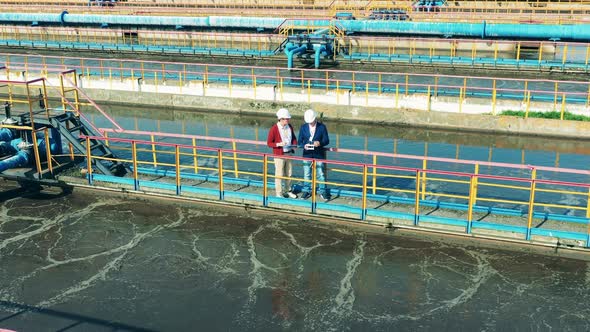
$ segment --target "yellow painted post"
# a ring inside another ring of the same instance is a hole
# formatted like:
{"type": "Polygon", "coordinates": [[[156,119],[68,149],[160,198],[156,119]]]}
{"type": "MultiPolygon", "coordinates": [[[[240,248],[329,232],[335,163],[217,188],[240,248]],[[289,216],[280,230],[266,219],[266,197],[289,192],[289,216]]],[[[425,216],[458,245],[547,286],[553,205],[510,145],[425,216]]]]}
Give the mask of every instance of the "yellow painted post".
{"type": "Polygon", "coordinates": [[[44,134],[46,150],[46,155],[47,165],[50,173],[53,177],[53,175],[52,156],[50,146],[51,146],[49,140],[49,132],[47,128],[44,129],[44,134]]]}
{"type": "Polygon", "coordinates": [[[105,131],[104,133],[105,143],[106,146],[109,147],[108,132],[105,131]]]}
{"type": "Polygon", "coordinates": [[[399,83],[396,83],[395,96],[395,108],[398,108],[399,106],[399,83]]]}
{"type": "Polygon", "coordinates": [[[382,81],[382,75],[383,74],[379,73],[378,78],[378,95],[380,96],[382,92],[382,87],[381,89],[382,81]]]}
{"type": "Polygon", "coordinates": [[[157,160],[156,145],[154,144],[155,142],[155,137],[153,134],[149,136],[151,137],[150,138],[152,143],[151,148],[152,146],[153,164],[154,165],[152,166],[157,167],[157,160]]]}
{"type": "Polygon", "coordinates": [[[352,93],[355,93],[356,87],[355,72],[352,72],[352,93]]]}
{"type": "MultiPolygon", "coordinates": [[[[474,167],[474,173],[475,179],[474,177],[473,198],[473,205],[475,205],[477,204],[477,200],[478,182],[478,178],[480,165],[477,162],[474,167]]],[[[490,149],[490,162],[491,160],[491,147],[490,149]]]]}
{"type": "Polygon", "coordinates": [[[554,85],[554,102],[553,109],[556,110],[557,101],[558,87],[558,82],[555,82],[554,85]]]}
{"type": "Polygon", "coordinates": [[[427,111],[430,112],[431,110],[431,87],[432,86],[428,85],[427,92],[427,111]]]}
{"type": "Polygon", "coordinates": [[[420,188],[421,178],[421,172],[420,170],[416,170],[415,187],[415,198],[414,215],[415,213],[414,225],[416,226],[418,225],[420,209],[420,192],[421,192],[420,188]]]}
{"type": "Polygon", "coordinates": [[[302,70],[300,70],[300,73],[301,87],[302,92],[305,88],[304,79],[304,71],[302,70]]]}
{"type": "Polygon", "coordinates": [[[468,207],[468,216],[467,220],[468,224],[467,229],[467,233],[469,234],[471,233],[473,217],[474,197],[474,189],[475,185],[474,184],[476,175],[472,175],[470,178],[469,190],[468,207]]]}
{"type": "Polygon", "coordinates": [[[427,175],[426,177],[427,164],[427,160],[425,157],[423,160],[423,164],[422,168],[424,172],[423,172],[421,184],[421,199],[423,200],[425,199],[426,185],[427,175]]]}
{"type": "MultiPolygon", "coordinates": [[[[235,178],[239,178],[238,161],[237,150],[236,141],[234,140],[232,140],[232,148],[234,152],[233,151],[234,170],[234,174],[235,178]]],[[[232,128],[231,127],[233,133],[233,126],[232,128]]],[[[233,134],[232,132],[232,136],[233,138],[233,134]]]]}
{"type": "Polygon", "coordinates": [[[565,63],[567,59],[568,45],[566,44],[563,49],[562,64],[562,65],[565,64],[565,63]]]}
{"type": "Polygon", "coordinates": [[[527,233],[526,240],[530,240],[532,223],[534,211],[535,192],[536,188],[536,169],[533,168],[531,173],[531,177],[530,194],[528,208],[527,229],[527,233]]]}
{"type": "Polygon", "coordinates": [[[207,86],[208,82],[208,65],[205,65],[204,80],[204,82],[207,86]]]}
{"type": "Polygon", "coordinates": [[[531,93],[532,92],[528,91],[526,93],[526,103],[525,114],[525,118],[529,118],[528,117],[530,106],[531,93]]]}
{"type": "Polygon", "coordinates": [[[460,88],[459,95],[459,113],[462,113],[463,100],[464,92],[463,88],[460,88]]]}
{"type": "Polygon", "coordinates": [[[565,109],[566,103],[566,95],[564,92],[562,95],[562,99],[560,115],[560,119],[563,120],[564,120],[565,109]]]}
{"type": "Polygon", "coordinates": [[[268,155],[265,154],[263,160],[263,206],[267,206],[268,189],[267,185],[268,181],[268,155]]]}
{"type": "Polygon", "coordinates": [[[132,156],[133,172],[134,184],[135,190],[139,190],[138,168],[137,151],[137,143],[134,141],[132,141],[132,156]]]}
{"type": "Polygon", "coordinates": [[[526,102],[528,87],[528,80],[525,80],[524,84],[523,97],[523,102],[526,102]]]}
{"type": "Polygon", "coordinates": [[[405,96],[408,96],[409,90],[409,76],[407,73],[405,76],[405,96]]]}
{"type": "Polygon", "coordinates": [[[196,146],[197,146],[196,142],[196,138],[192,138],[193,154],[194,169],[194,173],[197,174],[198,172],[198,157],[197,150],[196,146]]]}
{"type": "MultiPolygon", "coordinates": [[[[89,179],[89,183],[92,184],[92,178],[93,180],[92,174],[93,170],[92,169],[92,156],[90,146],[90,140],[87,136],[86,138],[86,147],[87,167],[87,172],[89,179]]],[[[134,173],[136,169],[136,167],[135,166],[134,169],[134,173]]]]}
{"type": "Polygon", "coordinates": [[[377,155],[373,155],[373,167],[372,189],[372,193],[375,194],[376,194],[377,179],[377,167],[376,169],[377,161],[377,155]]]}
{"type": "Polygon", "coordinates": [[[435,76],[434,81],[434,97],[436,98],[438,95],[438,84],[439,76],[435,76]]]}
{"type": "Polygon", "coordinates": [[[363,167],[362,191],[362,203],[361,210],[362,210],[361,214],[361,218],[362,220],[366,219],[367,203],[367,190],[368,172],[368,168],[366,164],[364,164],[363,167]]]}
{"type": "Polygon", "coordinates": [[[180,195],[181,189],[180,162],[180,148],[178,144],[175,147],[175,156],[176,176],[176,191],[177,195],[180,195]]]}
{"type": "Polygon", "coordinates": [[[541,42],[539,48],[539,55],[538,60],[539,66],[543,58],[543,42],[541,42]]]}
{"type": "Polygon", "coordinates": [[[497,94],[496,83],[496,79],[493,80],[492,95],[492,114],[495,115],[496,115],[496,100],[497,94]]]}
{"type": "Polygon", "coordinates": [[[521,44],[521,42],[519,42],[517,43],[517,47],[516,60],[518,61],[520,60],[521,44]]]}
{"type": "MultiPolygon", "coordinates": [[[[40,176],[42,171],[40,160],[40,158],[39,149],[37,144],[34,144],[33,146],[33,150],[34,154],[36,167],[38,175],[40,176]]],[[[32,133],[32,138],[33,142],[37,142],[37,135],[35,130],[33,130],[32,133]]]]}
{"type": "Polygon", "coordinates": [[[497,62],[498,56],[498,42],[495,42],[494,47],[494,62],[497,62]]]}
{"type": "Polygon", "coordinates": [[[219,187],[219,199],[222,200],[224,199],[224,189],[223,160],[223,156],[222,151],[220,148],[218,151],[218,167],[219,187]]]}

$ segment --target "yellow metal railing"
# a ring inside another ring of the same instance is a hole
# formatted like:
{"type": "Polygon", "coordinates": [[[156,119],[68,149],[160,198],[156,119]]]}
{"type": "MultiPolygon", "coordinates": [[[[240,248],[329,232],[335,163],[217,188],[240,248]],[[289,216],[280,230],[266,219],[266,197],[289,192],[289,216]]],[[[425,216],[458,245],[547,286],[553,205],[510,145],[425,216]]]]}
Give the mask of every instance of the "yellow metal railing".
{"type": "MultiPolygon", "coordinates": [[[[448,203],[465,206],[467,213],[463,219],[466,233],[471,233],[477,214],[481,214],[482,207],[510,206],[514,209],[525,211],[522,218],[513,216],[511,225],[523,229],[527,240],[534,239],[536,213],[542,213],[546,207],[562,211],[583,211],[586,218],[590,215],[589,184],[540,179],[538,171],[569,172],[589,176],[590,172],[542,167],[520,167],[526,173],[520,176],[503,176],[482,174],[477,171],[480,165],[519,168],[505,164],[473,163],[474,172],[460,172],[429,168],[404,167],[332,160],[322,160],[330,167],[331,179],[320,183],[313,175],[309,181],[296,176],[282,178],[309,184],[314,188],[318,185],[325,185],[341,195],[351,195],[346,204],[358,208],[360,215],[354,218],[371,221],[377,195],[381,197],[404,197],[403,201],[414,201],[411,205],[395,206],[377,209],[414,216],[413,225],[418,227],[426,209],[433,213],[428,202],[448,203]],[[566,195],[577,199],[555,201],[555,195],[566,195]]],[[[185,185],[185,179],[189,173],[202,175],[215,180],[198,186],[216,190],[205,195],[216,194],[220,200],[226,200],[226,193],[235,191],[235,178],[247,179],[251,184],[259,180],[260,186],[252,185],[246,189],[240,184],[240,191],[260,196],[245,196],[240,201],[256,201],[260,198],[258,204],[269,207],[282,202],[269,199],[269,187],[276,177],[271,172],[272,156],[265,153],[232,149],[224,149],[187,144],[155,142],[138,139],[117,138],[109,137],[111,148],[126,153],[129,157],[116,160],[133,165],[134,190],[140,190],[147,180],[153,183],[149,186],[154,188],[154,181],[162,183],[159,190],[171,191],[178,195],[192,195],[184,192],[192,186],[185,185]],[[153,167],[152,153],[158,154],[158,169],[169,169],[170,181],[150,178],[150,174],[161,178],[161,174],[156,171],[152,174],[145,167],[153,167]]],[[[587,225],[582,224],[578,227],[568,226],[568,230],[588,237],[582,241],[587,247],[590,234],[587,225]]],[[[89,181],[92,185],[92,174],[91,161],[114,159],[92,156],[88,150],[89,181]]],[[[313,189],[310,202],[311,213],[319,213],[318,199],[313,189]]],[[[283,156],[296,162],[305,158],[283,156]]],[[[493,220],[499,224],[500,230],[504,222],[493,220]]],[[[453,218],[443,213],[442,218],[453,218]]],[[[398,154],[395,158],[408,158],[398,154]]],[[[442,162],[434,158],[432,162],[442,162]]],[[[424,160],[413,156],[417,161],[424,160]]]]}

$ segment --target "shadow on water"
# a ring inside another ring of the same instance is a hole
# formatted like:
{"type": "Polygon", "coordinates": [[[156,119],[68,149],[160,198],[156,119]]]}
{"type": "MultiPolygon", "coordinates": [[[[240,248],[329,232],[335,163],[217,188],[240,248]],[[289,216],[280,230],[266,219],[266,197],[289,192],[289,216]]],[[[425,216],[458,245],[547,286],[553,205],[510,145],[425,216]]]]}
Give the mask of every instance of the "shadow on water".
{"type": "Polygon", "coordinates": [[[19,181],[19,187],[13,188],[0,192],[0,203],[8,201],[15,198],[24,197],[35,200],[51,200],[67,196],[71,194],[73,189],[70,187],[62,187],[59,192],[53,191],[45,191],[43,186],[37,183],[25,181],[19,181]]]}
{"type": "Polygon", "coordinates": [[[46,315],[54,318],[67,319],[75,322],[63,328],[59,329],[59,331],[66,331],[75,327],[81,324],[89,324],[102,327],[109,328],[113,330],[130,331],[156,331],[148,329],[129,325],[81,315],[55,310],[7,301],[0,300],[0,308],[5,308],[11,310],[20,310],[17,312],[5,317],[0,317],[0,323],[6,323],[19,316],[26,313],[32,313],[46,315]]]}

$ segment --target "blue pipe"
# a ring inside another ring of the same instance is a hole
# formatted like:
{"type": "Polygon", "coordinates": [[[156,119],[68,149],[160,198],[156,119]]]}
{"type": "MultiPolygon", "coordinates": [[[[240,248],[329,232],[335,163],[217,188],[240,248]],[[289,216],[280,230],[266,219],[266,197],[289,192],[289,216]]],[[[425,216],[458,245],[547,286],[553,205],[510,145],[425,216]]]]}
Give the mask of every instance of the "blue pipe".
{"type": "Polygon", "coordinates": [[[322,47],[317,47],[315,50],[315,58],[314,65],[317,70],[320,66],[320,57],[322,53],[326,54],[326,49],[325,45],[320,46],[322,47]]]}
{"type": "Polygon", "coordinates": [[[293,65],[293,57],[298,54],[300,54],[306,52],[307,48],[307,45],[303,45],[292,49],[288,51],[286,51],[288,62],[288,68],[289,70],[292,69],[293,65]]]}
{"type": "Polygon", "coordinates": [[[30,161],[30,154],[29,152],[25,150],[20,150],[22,151],[17,152],[17,154],[13,156],[0,161],[0,173],[1,173],[8,169],[12,168],[21,167],[27,165],[30,161]]]}
{"type": "MultiPolygon", "coordinates": [[[[495,38],[514,38],[552,40],[590,41],[590,24],[560,25],[536,24],[501,24],[497,23],[421,22],[399,21],[355,20],[339,20],[338,25],[348,32],[439,36],[444,37],[495,38]]],[[[259,29],[275,29],[285,23],[285,18],[243,17],[221,16],[196,17],[154,16],[93,15],[79,14],[70,14],[63,12],[59,14],[8,13],[0,13],[0,22],[7,23],[27,23],[31,22],[61,24],[123,25],[147,27],[171,27],[182,26],[186,28],[236,28],[259,29]]],[[[328,26],[333,21],[324,19],[299,19],[287,21],[289,25],[298,26],[328,26]]]]}
{"type": "Polygon", "coordinates": [[[0,142],[8,142],[14,139],[14,131],[10,129],[6,128],[2,128],[1,130],[0,128],[0,142]]]}
{"type": "MultiPolygon", "coordinates": [[[[8,147],[3,144],[3,148],[7,154],[15,154],[11,157],[7,158],[0,161],[0,174],[6,170],[11,168],[20,167],[28,165],[31,160],[31,154],[30,150],[24,150],[19,148],[20,144],[24,142],[21,138],[17,138],[10,141],[10,146],[8,147]]],[[[40,138],[37,140],[37,144],[39,151],[39,156],[44,157],[46,153],[47,146],[44,138],[40,138]]],[[[58,152],[62,148],[51,139],[50,140],[50,151],[54,154],[58,152]]],[[[38,133],[42,136],[42,133],[38,133]]]]}

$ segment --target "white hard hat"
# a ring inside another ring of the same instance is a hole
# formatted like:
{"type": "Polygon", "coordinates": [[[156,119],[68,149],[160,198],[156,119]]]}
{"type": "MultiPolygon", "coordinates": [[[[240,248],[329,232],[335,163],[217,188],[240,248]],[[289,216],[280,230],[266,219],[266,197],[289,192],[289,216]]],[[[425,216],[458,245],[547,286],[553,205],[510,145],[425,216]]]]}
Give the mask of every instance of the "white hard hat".
{"type": "Polygon", "coordinates": [[[291,117],[291,116],[288,110],[284,108],[282,108],[278,110],[276,114],[278,119],[284,118],[285,119],[290,119],[291,117]]]}
{"type": "Polygon", "coordinates": [[[316,119],[316,112],[314,111],[315,110],[309,109],[305,111],[304,116],[304,121],[307,123],[313,123],[316,119]]]}

